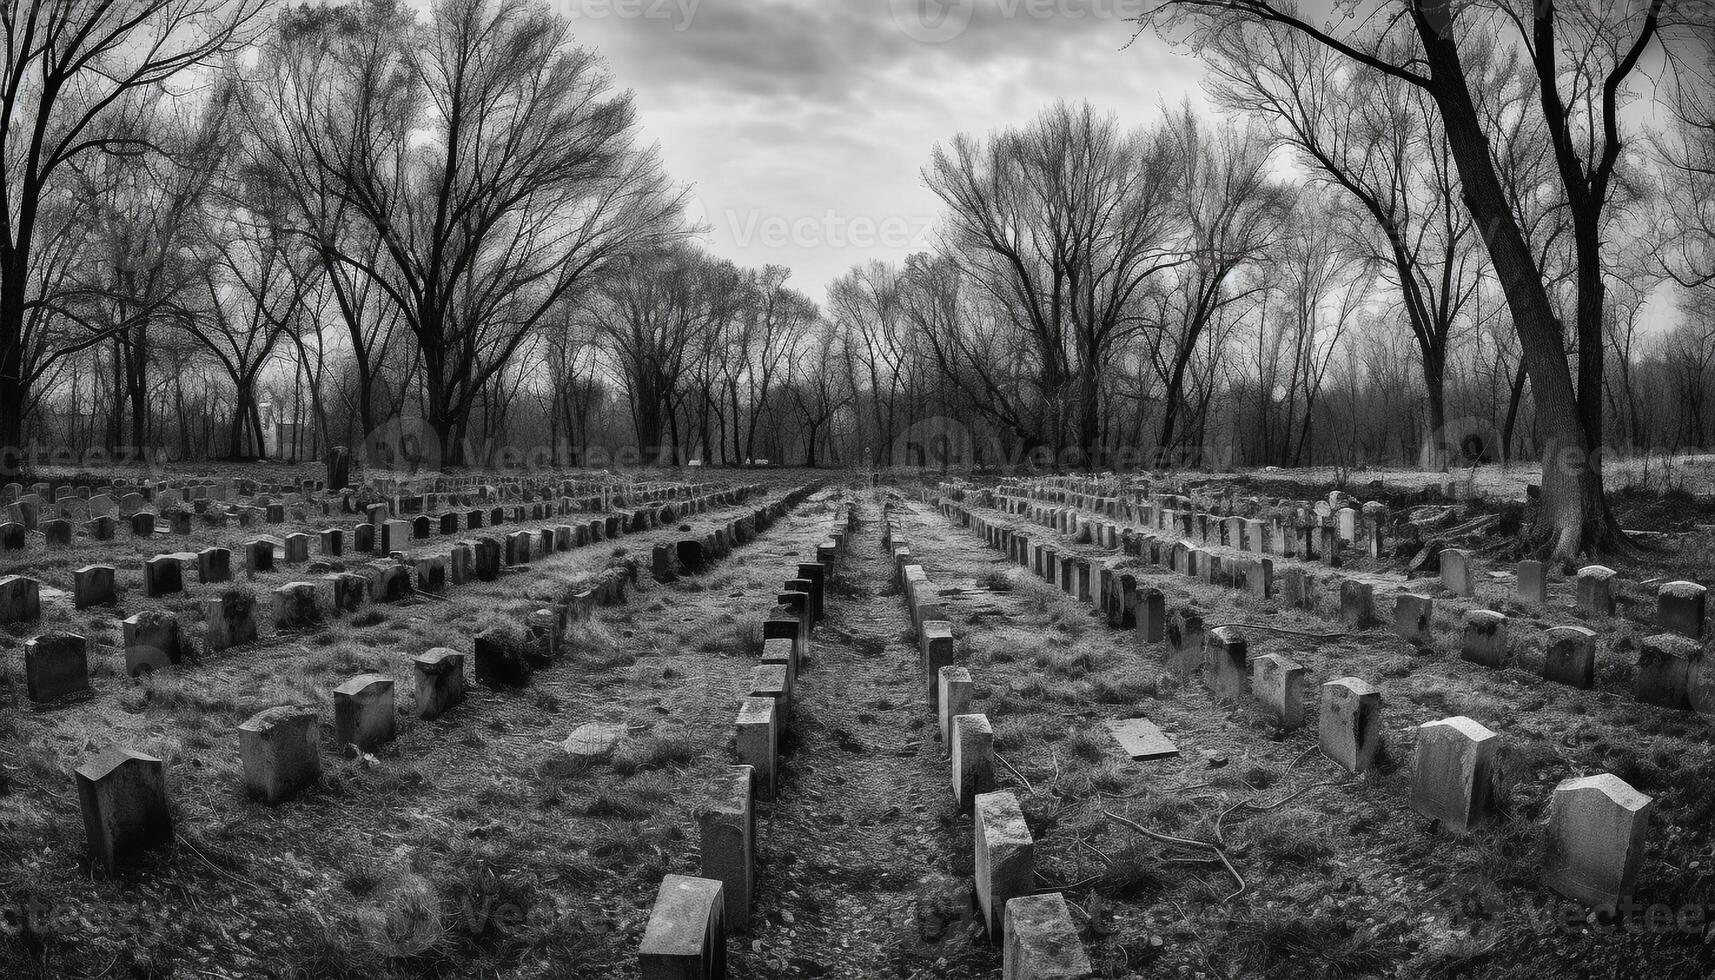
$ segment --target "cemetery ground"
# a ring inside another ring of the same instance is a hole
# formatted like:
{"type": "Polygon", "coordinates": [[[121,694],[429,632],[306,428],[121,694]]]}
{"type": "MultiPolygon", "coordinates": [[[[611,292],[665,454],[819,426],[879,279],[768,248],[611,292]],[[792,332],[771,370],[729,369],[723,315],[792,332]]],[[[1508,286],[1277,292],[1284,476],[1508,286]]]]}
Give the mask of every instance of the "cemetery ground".
{"type": "MultiPolygon", "coordinates": [[[[970,704],[994,724],[995,788],[1016,795],[1035,841],[1035,888],[1062,893],[1097,977],[1708,976],[1715,962],[1715,914],[1687,922],[1685,911],[1715,909],[1713,735],[1697,714],[1641,704],[1629,695],[1653,581],[1704,576],[1715,542],[1694,514],[1649,496],[1621,499],[1622,524],[1673,533],[1614,565],[1622,582],[1618,615],[1595,622],[1571,612],[1570,581],[1555,577],[1546,608],[1518,605],[1508,575],[1480,576],[1472,598],[1437,596],[1430,643],[1408,644],[1385,621],[1356,627],[1335,614],[1176,574],[967,499],[972,514],[1052,540],[1062,553],[1111,562],[1163,592],[1168,606],[1243,630],[1251,659],[1283,653],[1309,669],[1308,687],[1354,675],[1383,688],[1383,747],[1376,766],[1354,776],[1319,753],[1316,725],[1284,730],[1250,698],[1214,695],[1191,665],[1018,565],[936,507],[937,477],[871,486],[845,474],[778,471],[677,477],[768,485],[764,496],[517,566],[493,581],[387,604],[130,679],[118,650],[120,609],[44,600],[43,623],[4,627],[4,712],[0,714],[0,974],[7,976],[637,976],[638,947],[663,874],[697,875],[700,792],[733,763],[733,714],[764,645],[761,619],[848,502],[859,514],[791,700],[777,799],[757,802],[756,883],[751,927],[728,942],[732,977],[991,977],[1002,967],[972,900],[974,821],[956,805],[909,602],[882,536],[888,518],[927,576],[974,682],[970,704]],[[1563,778],[1609,772],[1655,798],[1636,897],[1680,919],[1616,928],[1542,886],[1543,830],[1551,791],[1563,778]],[[569,626],[561,658],[519,690],[473,684],[466,702],[432,722],[415,718],[409,693],[414,655],[442,647],[469,654],[473,635],[526,614],[626,558],[643,566],[623,601],[569,626]],[[166,761],[176,839],[115,882],[92,871],[72,771],[98,749],[128,743],[166,761]],[[1455,834],[1410,807],[1416,727],[1452,715],[1470,717],[1501,736],[1491,814],[1469,833],[1455,834]],[[247,799],[234,729],[258,710],[287,702],[321,707],[323,775],[319,783],[276,808],[247,799]],[[1578,622],[1602,631],[1595,687],[1583,691],[1542,679],[1542,651],[1524,642],[1504,670],[1460,659],[1462,611],[1486,606],[1512,614],[1515,633],[1578,622]],[[706,570],[659,583],[649,575],[651,549],[814,482],[824,487],[706,570]],[[23,640],[44,628],[75,629],[97,641],[91,695],[39,707],[24,696],[23,640]],[[393,677],[399,690],[398,738],[365,754],[334,751],[332,689],[370,672],[393,677]],[[1105,723],[1147,716],[1177,744],[1177,757],[1132,761],[1105,723]],[[610,751],[573,759],[561,743],[589,722],[624,728],[610,751]]],[[[69,591],[73,569],[99,560],[119,567],[126,615],[140,608],[139,564],[162,549],[119,532],[116,540],[6,554],[6,568],[69,591]]],[[[1435,590],[1428,571],[1406,579],[1410,557],[1350,557],[1341,573],[1387,589],[1435,590]]],[[[193,531],[199,547],[325,526],[316,517],[279,527],[193,531]]],[[[1506,507],[1465,501],[1439,529],[1457,530],[1506,507]]],[[[147,601],[193,620],[208,588],[147,601]]],[[[1480,541],[1500,571],[1509,543],[1489,525],[1480,541]]],[[[262,594],[295,578],[290,567],[243,584],[262,594]]]]}

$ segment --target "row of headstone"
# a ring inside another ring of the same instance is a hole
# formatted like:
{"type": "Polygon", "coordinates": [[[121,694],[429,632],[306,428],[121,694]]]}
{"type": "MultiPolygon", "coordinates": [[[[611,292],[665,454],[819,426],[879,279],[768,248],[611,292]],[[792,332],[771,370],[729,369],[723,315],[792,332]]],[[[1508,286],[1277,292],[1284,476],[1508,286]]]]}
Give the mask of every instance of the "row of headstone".
{"type": "MultiPolygon", "coordinates": [[[[774,800],[778,787],[778,757],[799,669],[807,663],[812,629],[825,610],[826,588],[834,572],[831,550],[823,562],[800,564],[764,623],[764,651],[737,715],[735,748],[740,763],[727,769],[709,785],[695,814],[700,837],[700,876],[669,874],[662,880],[639,948],[638,961],[641,976],[693,980],[725,978],[727,935],[749,932],[756,875],[756,800],[774,800]]],[[[835,551],[842,550],[856,516],[850,505],[842,505],[842,526],[827,545],[835,551]]],[[[758,532],[768,524],[760,513],[751,519],[758,532]]]]}
{"type": "MultiPolygon", "coordinates": [[[[148,851],[171,842],[173,836],[163,763],[137,750],[112,747],[77,769],[80,801],[94,866],[112,875],[148,851]]],[[[261,711],[239,726],[240,754],[246,791],[252,798],[271,806],[288,801],[319,781],[322,771],[319,711],[306,705],[283,705],[261,711]]],[[[368,673],[348,680],[333,691],[335,744],[343,751],[368,753],[394,740],[398,731],[393,678],[368,673]]],[[[58,688],[61,696],[79,684],[88,689],[87,641],[71,634],[45,634],[27,643],[26,666],[33,698],[39,688],[58,688]]],[[[426,720],[438,719],[465,699],[465,654],[438,648],[413,659],[417,716],[426,720]]],[[[211,630],[217,618],[228,633],[254,635],[254,600],[244,593],[232,592],[210,603],[211,630]]],[[[297,584],[276,591],[276,619],[283,618],[282,608],[312,602],[316,586],[297,584]]],[[[160,614],[135,624],[138,637],[170,627],[176,637],[176,619],[160,614]]],[[[599,577],[604,583],[635,579],[636,565],[622,562],[605,570],[599,577]]],[[[127,620],[127,645],[133,642],[133,621],[127,620]]],[[[300,608],[291,615],[300,618],[306,615],[300,608]]]]}
{"type": "MultiPolygon", "coordinates": [[[[1543,875],[1546,883],[1565,896],[1594,905],[1611,905],[1629,898],[1635,884],[1651,800],[1614,775],[1565,779],[1552,793],[1543,875]]],[[[1411,801],[1413,808],[1450,832],[1463,832],[1478,824],[1489,811],[1498,736],[1470,718],[1457,717],[1419,725],[1411,801]]],[[[1204,631],[1199,616],[1176,612],[1163,634],[1172,655],[1183,659],[1199,636],[1204,680],[1217,697],[1238,698],[1248,689],[1267,715],[1284,729],[1305,723],[1308,669],[1279,654],[1249,660],[1246,638],[1235,626],[1204,631]]],[[[1323,755],[1353,774],[1368,771],[1382,752],[1382,694],[1375,684],[1349,676],[1320,685],[1317,741],[1323,755]]],[[[1468,612],[1462,654],[1476,663],[1497,663],[1504,655],[1506,617],[1485,610],[1468,612]]],[[[1594,660],[1592,632],[1571,626],[1554,638],[1545,674],[1589,672],[1594,660]]],[[[1015,557],[1035,550],[1009,541],[1006,529],[999,529],[959,504],[944,504],[941,509],[1015,557]]],[[[1402,636],[1421,637],[1428,627],[1433,601],[1423,596],[1400,596],[1396,602],[1396,622],[1402,636]]],[[[1647,641],[1639,681],[1642,686],[1651,649],[1683,643],[1681,658],[1699,645],[1684,637],[1668,635],[1647,641]]],[[[1345,592],[1369,599],[1367,587],[1345,592]]],[[[1090,599],[1066,588],[1083,602],[1090,599]]],[[[1146,646],[1159,641],[1146,635],[1146,646]]]]}
{"type": "MultiPolygon", "coordinates": [[[[890,506],[884,510],[883,544],[892,554],[896,578],[906,601],[919,641],[926,701],[949,765],[951,790],[958,809],[973,816],[974,890],[989,940],[1002,948],[1004,977],[1094,977],[1088,956],[1060,892],[1038,894],[1034,876],[1034,840],[1015,794],[997,789],[993,724],[985,713],[973,709],[974,683],[969,667],[954,663],[954,635],[935,586],[895,524],[890,506]]],[[[1088,566],[1082,566],[1083,575],[1072,577],[1088,592],[1088,566]]]]}

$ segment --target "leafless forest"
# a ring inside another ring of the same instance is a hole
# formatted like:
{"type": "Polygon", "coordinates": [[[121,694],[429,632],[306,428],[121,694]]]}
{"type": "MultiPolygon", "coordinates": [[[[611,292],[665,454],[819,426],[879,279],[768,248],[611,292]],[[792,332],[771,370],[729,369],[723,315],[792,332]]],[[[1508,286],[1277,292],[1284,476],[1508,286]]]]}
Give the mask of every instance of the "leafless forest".
{"type": "Polygon", "coordinates": [[[1715,524],[1715,4],[1704,0],[319,0],[0,0],[0,977],[1040,978],[1693,977],[1715,976],[1715,667],[1705,611],[1715,524]]]}

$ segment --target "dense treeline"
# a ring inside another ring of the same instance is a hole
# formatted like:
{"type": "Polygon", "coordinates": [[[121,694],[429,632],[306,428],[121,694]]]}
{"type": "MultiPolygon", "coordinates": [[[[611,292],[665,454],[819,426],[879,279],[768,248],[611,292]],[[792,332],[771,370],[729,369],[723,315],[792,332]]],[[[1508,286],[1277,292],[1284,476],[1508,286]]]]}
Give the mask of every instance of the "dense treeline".
{"type": "MultiPolygon", "coordinates": [[[[497,462],[504,446],[546,463],[603,465],[616,458],[854,464],[1039,461],[1093,467],[1198,463],[1280,465],[1542,457],[1560,447],[1704,447],[1715,434],[1715,182],[1712,36],[1654,6],[1610,12],[1498,7],[1443,26],[1465,42],[1452,52],[1408,22],[1336,37],[1260,0],[1212,8],[1187,0],[1162,8],[1156,21],[1185,32],[1207,64],[1213,115],[1164,105],[1133,126],[1076,104],[1055,104],[999,133],[950,135],[921,171],[940,204],[935,248],[900,263],[861,263],[812,299],[779,267],[748,269],[706,254],[685,214],[687,196],[638,138],[633,102],[547,6],[498,0],[435,0],[425,14],[394,0],[292,6],[260,0],[123,0],[12,4],[5,24],[10,84],[0,95],[6,219],[0,229],[0,445],[145,447],[191,458],[310,457],[337,443],[457,465],[497,462]],[[1646,55],[1659,111],[1649,128],[1626,115],[1646,55]]],[[[1600,494],[1599,462],[1570,483],[1557,533],[1594,520],[1579,495],[1600,494]]]]}

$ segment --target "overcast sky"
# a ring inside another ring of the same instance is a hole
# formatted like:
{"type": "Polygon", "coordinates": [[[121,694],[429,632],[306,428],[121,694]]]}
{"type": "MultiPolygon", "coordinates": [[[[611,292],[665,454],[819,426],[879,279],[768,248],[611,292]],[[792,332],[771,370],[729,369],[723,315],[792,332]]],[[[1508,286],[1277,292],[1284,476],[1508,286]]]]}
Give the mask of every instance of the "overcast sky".
{"type": "Polygon", "coordinates": [[[782,264],[795,270],[794,285],[821,302],[828,281],[869,258],[896,259],[926,248],[937,203],[919,175],[935,143],[962,131],[980,134],[1026,121],[1055,99],[1086,99],[1132,123],[1156,118],[1158,103],[1200,98],[1197,63],[1147,35],[1123,51],[1132,33],[1124,18],[1138,0],[551,0],[571,20],[581,42],[602,51],[621,85],[635,91],[648,141],[658,142],[671,175],[693,186],[710,251],[745,265],[782,264]]]}

